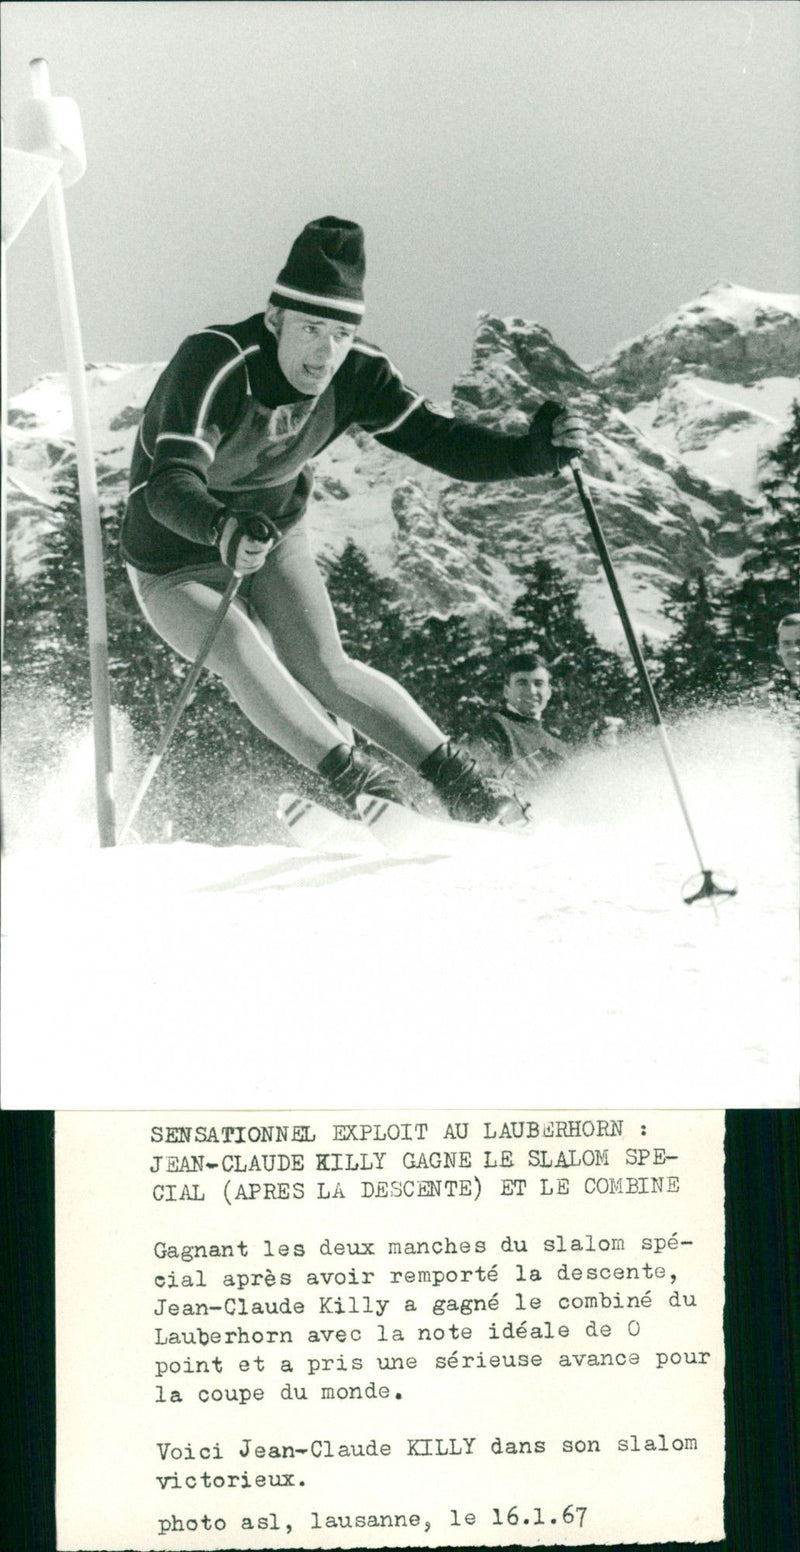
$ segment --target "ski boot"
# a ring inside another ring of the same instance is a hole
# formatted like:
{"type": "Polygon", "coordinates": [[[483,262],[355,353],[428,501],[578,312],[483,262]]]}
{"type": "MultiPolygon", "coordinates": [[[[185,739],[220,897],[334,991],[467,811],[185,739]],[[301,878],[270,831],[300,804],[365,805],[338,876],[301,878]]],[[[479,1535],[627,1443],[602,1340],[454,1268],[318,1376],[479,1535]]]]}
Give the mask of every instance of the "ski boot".
{"type": "Polygon", "coordinates": [[[494,821],[500,824],[520,823],[525,819],[527,810],[503,782],[480,769],[475,759],[466,752],[446,742],[433,751],[420,766],[420,774],[431,783],[446,807],[451,819],[470,822],[494,821]]]}
{"type": "Polygon", "coordinates": [[[331,750],[318,767],[319,774],[326,778],[349,806],[354,810],[356,797],[362,794],[380,797],[407,806],[408,800],[398,779],[391,769],[354,746],[342,743],[331,750]]]}

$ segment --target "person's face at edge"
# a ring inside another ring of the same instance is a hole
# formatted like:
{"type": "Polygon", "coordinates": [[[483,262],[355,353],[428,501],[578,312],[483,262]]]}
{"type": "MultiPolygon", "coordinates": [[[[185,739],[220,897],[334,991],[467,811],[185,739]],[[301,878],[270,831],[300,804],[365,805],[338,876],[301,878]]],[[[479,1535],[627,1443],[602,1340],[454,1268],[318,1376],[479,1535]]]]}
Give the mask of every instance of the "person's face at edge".
{"type": "Polygon", "coordinates": [[[778,651],[785,668],[794,678],[800,678],[800,622],[788,621],[781,626],[778,635],[778,651]]]}

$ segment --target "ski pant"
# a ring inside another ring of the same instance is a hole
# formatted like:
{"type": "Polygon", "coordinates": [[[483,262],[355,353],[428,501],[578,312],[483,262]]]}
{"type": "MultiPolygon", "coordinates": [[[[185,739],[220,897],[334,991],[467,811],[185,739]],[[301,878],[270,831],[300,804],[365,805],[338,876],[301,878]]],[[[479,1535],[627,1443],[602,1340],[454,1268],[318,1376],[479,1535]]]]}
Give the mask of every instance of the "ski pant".
{"type": "MultiPolygon", "coordinates": [[[[325,711],[346,721],[379,746],[416,768],[446,737],[397,682],[345,654],[329,596],[312,552],[306,524],[301,520],[276,545],[259,571],[245,576],[223,622],[206,663],[218,675],[246,716],[262,733],[303,764],[315,770],[333,747],[348,741],[325,711]]],[[[209,563],[158,575],[127,567],[141,611],[154,630],[183,658],[195,659],[231,573],[220,563],[209,563]]]]}

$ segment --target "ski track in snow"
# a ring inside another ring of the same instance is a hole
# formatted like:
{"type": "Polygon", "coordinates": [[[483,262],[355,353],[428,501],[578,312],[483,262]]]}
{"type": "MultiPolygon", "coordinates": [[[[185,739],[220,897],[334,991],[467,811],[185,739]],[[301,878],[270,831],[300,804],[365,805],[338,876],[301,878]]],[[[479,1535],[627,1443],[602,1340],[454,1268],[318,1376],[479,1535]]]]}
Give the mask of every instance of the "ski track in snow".
{"type": "Polygon", "coordinates": [[[581,754],[537,795],[533,835],[452,832],[452,855],[386,856],[366,836],[360,854],[323,857],[283,845],[216,847],[178,842],[101,851],[81,831],[13,852],[5,862],[5,1104],[22,1108],[287,1107],[391,1103],[395,1106],[747,1106],[796,1104],[797,821],[793,738],[773,715],[755,711],[717,714],[673,729],[674,748],[704,861],[737,877],[741,894],[718,910],[682,904],[680,886],[698,867],[654,733],[643,732],[618,749],[581,754]]]}

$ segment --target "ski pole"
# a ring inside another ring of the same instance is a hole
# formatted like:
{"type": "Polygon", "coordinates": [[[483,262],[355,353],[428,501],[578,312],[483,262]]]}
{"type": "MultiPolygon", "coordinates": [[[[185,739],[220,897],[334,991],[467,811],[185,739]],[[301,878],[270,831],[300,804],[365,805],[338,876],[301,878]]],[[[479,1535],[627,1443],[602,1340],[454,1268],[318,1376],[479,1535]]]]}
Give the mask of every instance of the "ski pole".
{"type": "Polygon", "coordinates": [[[159,740],[157,747],[143,775],[127,816],[118,837],[118,845],[125,840],[174,733],[186,705],[194,689],[234,597],[242,581],[242,575],[232,572],[196,657],[183,685],[159,740]]]}
{"type": "Polygon", "coordinates": [[[649,673],[626,606],[596,510],[584,484],[580,462],[577,457],[570,459],[570,466],[581,503],[589,523],[634,662],[642,689],[652,715],[668,768],[701,872],[701,883],[691,895],[685,892],[689,885],[684,886],[683,898],[688,905],[699,899],[737,894],[736,885],[726,886],[715,881],[713,874],[705,865],[679,777],[670,743],[649,673]]]}

